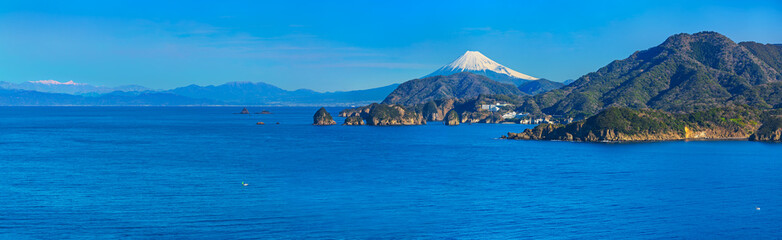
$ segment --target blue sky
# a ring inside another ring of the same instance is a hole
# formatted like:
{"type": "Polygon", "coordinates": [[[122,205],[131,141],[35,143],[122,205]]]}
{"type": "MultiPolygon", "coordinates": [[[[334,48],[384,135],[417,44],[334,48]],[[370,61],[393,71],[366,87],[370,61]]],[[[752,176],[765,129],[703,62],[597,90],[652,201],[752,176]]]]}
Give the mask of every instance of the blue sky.
{"type": "Polygon", "coordinates": [[[362,89],[398,83],[425,75],[455,59],[467,50],[476,50],[504,65],[525,74],[560,81],[578,77],[616,60],[663,42],[669,35],[709,30],[723,33],[735,41],[753,41],[765,43],[782,43],[782,1],[607,1],[603,2],[567,1],[347,1],[341,2],[319,1],[77,1],[20,1],[16,3],[6,1],[0,4],[0,81],[19,82],[48,79],[114,86],[133,84],[164,89],[193,84],[205,85],[236,81],[267,82],[286,89],[306,88],[322,91],[362,89]]]}

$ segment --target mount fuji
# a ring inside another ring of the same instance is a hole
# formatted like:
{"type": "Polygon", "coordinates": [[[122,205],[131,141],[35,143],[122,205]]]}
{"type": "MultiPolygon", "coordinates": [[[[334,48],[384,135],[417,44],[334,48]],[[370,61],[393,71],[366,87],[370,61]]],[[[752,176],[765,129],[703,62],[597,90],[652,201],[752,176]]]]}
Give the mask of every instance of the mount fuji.
{"type": "Polygon", "coordinates": [[[437,76],[439,75],[448,76],[456,73],[467,72],[485,76],[495,81],[511,83],[518,86],[522,85],[530,81],[539,80],[539,78],[533,77],[516,71],[500,64],[494,61],[477,51],[468,51],[452,62],[440,68],[434,72],[423,77],[437,76]]]}

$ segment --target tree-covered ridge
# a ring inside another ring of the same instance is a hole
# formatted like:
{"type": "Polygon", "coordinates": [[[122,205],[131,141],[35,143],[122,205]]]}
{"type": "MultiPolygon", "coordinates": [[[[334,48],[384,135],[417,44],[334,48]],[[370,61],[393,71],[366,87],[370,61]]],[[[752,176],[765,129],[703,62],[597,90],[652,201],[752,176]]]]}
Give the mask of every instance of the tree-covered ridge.
{"type": "Polygon", "coordinates": [[[622,106],[640,109],[650,108],[676,112],[689,112],[723,106],[746,104],[763,108],[772,108],[780,103],[780,98],[775,98],[782,80],[782,73],[772,66],[779,55],[768,54],[764,57],[758,57],[750,50],[715,32],[702,32],[694,34],[679,34],[672,36],[660,45],[644,51],[636,52],[626,59],[613,62],[595,72],[583,76],[571,84],[559,89],[535,96],[536,103],[547,113],[586,117],[592,115],[607,107],[622,106]]]}
{"type": "Polygon", "coordinates": [[[563,87],[565,84],[563,83],[551,81],[547,79],[538,79],[540,80],[529,81],[518,86],[518,88],[523,92],[527,94],[534,95],[546,92],[563,87]]]}
{"type": "Polygon", "coordinates": [[[753,42],[742,42],[738,44],[742,46],[751,52],[757,57],[761,60],[766,63],[771,67],[777,70],[777,72],[782,72],[782,44],[764,44],[753,42]]]}
{"type": "Polygon", "coordinates": [[[484,76],[474,74],[467,72],[463,72],[447,76],[436,76],[419,79],[410,80],[400,85],[390,94],[386,98],[383,102],[384,104],[413,105],[428,102],[434,100],[451,99],[474,98],[482,94],[526,95],[513,85],[502,83],[492,80],[484,76]]]}

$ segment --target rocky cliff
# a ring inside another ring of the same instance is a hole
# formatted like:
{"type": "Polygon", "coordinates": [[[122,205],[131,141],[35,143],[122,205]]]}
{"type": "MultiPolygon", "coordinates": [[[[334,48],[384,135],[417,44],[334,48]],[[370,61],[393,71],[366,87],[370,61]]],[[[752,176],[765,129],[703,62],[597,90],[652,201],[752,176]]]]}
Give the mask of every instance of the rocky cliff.
{"type": "Polygon", "coordinates": [[[364,120],[359,116],[355,115],[346,118],[344,123],[343,125],[353,126],[364,125],[364,120]]]}
{"type": "Polygon", "coordinates": [[[413,109],[408,108],[398,105],[394,105],[373,103],[369,105],[365,106],[341,111],[339,116],[350,118],[360,118],[366,121],[366,125],[375,126],[404,125],[421,125],[426,124],[426,120],[421,113],[418,112],[413,109]]]}
{"type": "Polygon", "coordinates": [[[335,125],[336,123],[333,119],[331,115],[327,112],[325,108],[322,107],[314,114],[313,119],[313,125],[321,125],[323,126],[328,125],[335,125]]]}
{"type": "Polygon", "coordinates": [[[407,109],[398,105],[374,104],[368,114],[367,121],[367,125],[377,126],[400,125],[421,125],[426,124],[426,121],[422,115],[410,109],[407,109]]]}
{"type": "Polygon", "coordinates": [[[778,142],[782,141],[782,116],[772,116],[764,122],[762,126],[758,129],[756,133],[752,135],[749,139],[753,141],[759,141],[778,142]]]}

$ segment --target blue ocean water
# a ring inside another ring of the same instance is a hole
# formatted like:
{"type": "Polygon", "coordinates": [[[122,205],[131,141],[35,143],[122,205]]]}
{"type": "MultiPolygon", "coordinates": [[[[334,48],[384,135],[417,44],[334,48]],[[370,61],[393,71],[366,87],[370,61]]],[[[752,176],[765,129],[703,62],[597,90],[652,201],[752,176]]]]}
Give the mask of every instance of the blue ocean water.
{"type": "MultiPolygon", "coordinates": [[[[782,145],[741,141],[709,141],[609,144],[498,140],[503,133],[521,131],[530,125],[476,124],[451,127],[438,123],[407,127],[331,126],[321,127],[309,125],[316,108],[250,108],[250,112],[273,111],[270,115],[239,115],[236,107],[0,107],[0,239],[122,238],[261,239],[296,238],[432,238],[500,239],[513,238],[614,238],[773,239],[782,237],[782,145]]],[[[334,116],[340,109],[328,109],[334,116]]]]}

